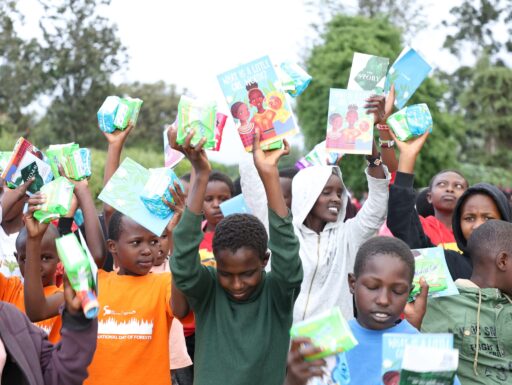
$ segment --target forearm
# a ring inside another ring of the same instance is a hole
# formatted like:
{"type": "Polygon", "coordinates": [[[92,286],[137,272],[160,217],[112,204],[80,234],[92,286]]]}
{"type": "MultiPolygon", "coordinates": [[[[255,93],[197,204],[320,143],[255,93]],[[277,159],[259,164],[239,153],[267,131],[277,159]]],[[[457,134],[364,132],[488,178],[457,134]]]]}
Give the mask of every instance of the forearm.
{"type": "Polygon", "coordinates": [[[285,202],[282,191],[279,179],[279,173],[277,167],[276,167],[268,171],[263,172],[259,171],[259,174],[264,186],[269,208],[282,218],[286,217],[288,214],[288,209],[285,202]]]}
{"type": "Polygon", "coordinates": [[[11,190],[5,189],[5,191],[1,201],[3,215],[2,222],[10,222],[23,215],[23,208],[26,201],[26,197],[19,197],[15,190],[11,190]]]}
{"type": "Polygon", "coordinates": [[[187,199],[187,206],[190,211],[195,214],[201,214],[203,210],[203,204],[209,177],[209,171],[199,171],[195,173],[194,177],[187,199]]]}
{"type": "MultiPolygon", "coordinates": [[[[387,166],[389,172],[392,173],[397,171],[398,167],[398,161],[396,155],[394,146],[390,147],[382,147],[381,145],[380,149],[383,163],[387,166]]],[[[380,139],[383,141],[391,141],[392,138],[388,131],[379,131],[380,139]]]]}
{"type": "MultiPolygon", "coordinates": [[[[122,145],[118,144],[109,144],[107,153],[107,157],[104,174],[103,186],[106,186],[109,181],[119,166],[122,149],[122,145]]],[[[110,205],[105,204],[103,205],[104,209],[105,221],[107,227],[111,216],[114,210],[110,205]]]]}
{"type": "Polygon", "coordinates": [[[186,317],[190,310],[190,307],[185,295],[178,289],[173,280],[172,284],[171,307],[173,313],[176,318],[180,319],[186,317]]]}
{"type": "MultiPolygon", "coordinates": [[[[386,179],[386,173],[385,173],[383,164],[381,162],[381,164],[375,167],[369,167],[368,170],[368,174],[373,177],[375,178],[382,179],[386,179]]],[[[375,141],[373,141],[372,150],[372,157],[377,157],[379,153],[376,146],[375,141]]]]}
{"type": "Polygon", "coordinates": [[[26,257],[24,281],[24,298],[26,314],[32,322],[36,322],[56,316],[58,313],[58,309],[48,309],[47,302],[44,294],[44,290],[41,278],[40,246],[42,238],[33,238],[28,235],[26,249],[26,257]]]}
{"type": "Polygon", "coordinates": [[[84,218],[85,234],[90,252],[98,267],[102,268],[106,254],[105,241],[97,213],[94,204],[93,200],[87,185],[79,185],[81,186],[75,189],[75,194],[77,197],[79,206],[82,210],[84,218]]]}

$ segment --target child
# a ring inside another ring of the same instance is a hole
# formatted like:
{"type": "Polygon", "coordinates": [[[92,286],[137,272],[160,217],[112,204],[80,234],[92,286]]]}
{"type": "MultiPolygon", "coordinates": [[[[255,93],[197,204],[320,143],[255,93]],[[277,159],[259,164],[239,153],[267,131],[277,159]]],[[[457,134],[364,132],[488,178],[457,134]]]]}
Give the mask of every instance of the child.
{"type": "Polygon", "coordinates": [[[420,216],[410,201],[414,202],[414,197],[411,193],[412,186],[414,179],[413,175],[416,159],[429,133],[421,137],[404,143],[395,139],[400,151],[399,167],[392,194],[393,206],[390,210],[388,222],[390,222],[396,233],[407,232],[407,228],[397,228],[395,221],[395,216],[418,217],[423,231],[433,245],[441,245],[445,248],[456,250],[455,240],[452,229],[452,222],[454,210],[458,199],[468,187],[468,183],[461,173],[455,170],[443,170],[434,175],[429,184],[426,197],[428,202],[432,204],[435,215],[426,217],[420,216]],[[412,212],[406,212],[407,208],[411,208],[412,212]]]}
{"type": "Polygon", "coordinates": [[[0,302],[0,376],[4,384],[19,384],[52,385],[56,384],[81,385],[87,376],[87,368],[92,359],[96,345],[97,321],[86,319],[81,310],[81,304],[66,279],[64,285],[65,306],[62,315],[63,324],[61,342],[53,346],[47,339],[43,331],[31,324],[27,317],[20,312],[13,306],[4,302],[0,302]]]}
{"type": "MultiPolygon", "coordinates": [[[[285,365],[289,342],[289,331],[292,321],[292,310],[302,279],[302,269],[298,253],[299,245],[294,235],[290,216],[282,195],[277,167],[278,159],[289,152],[289,145],[285,142],[285,148],[264,153],[260,148],[259,133],[255,137],[254,162],[263,181],[269,204],[270,234],[269,248],[272,252],[272,273],[266,274],[264,270],[269,258],[267,250],[267,234],[262,223],[251,215],[231,215],[218,224],[213,241],[213,251],[218,268],[202,266],[197,254],[202,237],[201,226],[203,202],[211,167],[202,146],[206,142],[204,137],[194,149],[190,145],[192,131],[181,149],[188,157],[196,172],[183,216],[174,233],[174,251],[171,261],[171,268],[176,286],[186,297],[185,303],[173,295],[173,310],[177,316],[185,315],[190,305],[196,316],[197,333],[194,367],[194,385],[212,384],[259,384],[282,385],[285,373],[285,365]]],[[[176,148],[174,130],[169,141],[176,148]]]]}
{"type": "Polygon", "coordinates": [[[389,178],[387,171],[381,162],[374,143],[373,148],[373,157],[366,172],[369,191],[368,199],[355,217],[344,222],[348,198],[347,190],[343,183],[340,169],[336,166],[314,166],[299,171],[292,181],[292,210],[294,227],[301,246],[300,252],[304,270],[304,281],[294,309],[294,322],[302,320],[338,305],[346,319],[353,318],[353,304],[348,294],[349,290],[346,280],[343,279],[352,269],[357,250],[364,241],[375,235],[385,220],[389,178]]]}
{"type": "MultiPolygon", "coordinates": [[[[444,250],[446,261],[453,279],[463,278],[468,279],[471,275],[472,266],[466,245],[467,241],[472,231],[487,220],[496,219],[511,221],[512,216],[506,196],[495,186],[484,183],[479,183],[469,188],[458,197],[452,216],[452,227],[457,246],[462,254],[452,250],[444,250]]],[[[413,168],[414,162],[427,138],[428,132],[422,136],[412,139],[407,142],[396,141],[401,153],[396,181],[390,188],[390,197],[388,205],[389,210],[387,224],[393,235],[403,240],[412,248],[426,248],[435,246],[426,235],[414,207],[413,168]]],[[[451,193],[455,197],[455,187],[451,193]]],[[[434,181],[441,180],[435,176],[434,181]]]]}
{"type": "MultiPolygon", "coordinates": [[[[382,334],[393,333],[418,334],[419,332],[406,320],[401,320],[401,315],[406,307],[408,297],[412,289],[412,282],[414,275],[414,257],[411,251],[405,243],[399,239],[387,237],[374,237],[363,244],[357,252],[353,273],[349,274],[348,279],[350,290],[354,297],[358,317],[349,321],[349,325],[358,343],[356,347],[345,353],[350,377],[350,384],[357,385],[361,384],[376,385],[381,384],[382,350],[382,334]]],[[[338,373],[341,369],[341,355],[327,358],[327,375],[319,374],[317,369],[325,363],[318,361],[301,366],[309,366],[317,376],[311,383],[320,385],[344,383],[338,373]]],[[[413,306],[424,309],[424,305],[428,292],[426,282],[422,279],[420,296],[413,306]]],[[[291,352],[289,362],[296,367],[300,364],[300,360],[291,352]]],[[[289,385],[303,384],[304,377],[299,377],[299,381],[288,382],[289,385]]],[[[289,371],[293,374],[298,372],[294,369],[289,371]]],[[[457,379],[454,384],[460,384],[457,379]]]]}
{"type": "Polygon", "coordinates": [[[281,187],[285,201],[286,205],[287,205],[288,209],[291,209],[292,197],[292,181],[294,177],[298,171],[296,168],[291,167],[289,168],[279,169],[279,174],[281,187]]]}
{"type": "Polygon", "coordinates": [[[464,384],[510,384],[512,380],[512,267],[512,224],[504,221],[490,220],[473,231],[467,245],[473,264],[473,271],[470,280],[460,279],[455,282],[461,295],[429,299],[426,313],[421,328],[423,332],[448,332],[454,334],[454,347],[459,349],[459,360],[458,375],[464,384]]]}

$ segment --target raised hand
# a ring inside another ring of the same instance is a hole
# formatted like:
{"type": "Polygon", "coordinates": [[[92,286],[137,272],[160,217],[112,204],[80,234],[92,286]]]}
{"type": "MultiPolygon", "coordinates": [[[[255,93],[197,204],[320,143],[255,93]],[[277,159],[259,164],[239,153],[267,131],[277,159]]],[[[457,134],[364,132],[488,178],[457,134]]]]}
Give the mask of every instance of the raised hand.
{"type": "Polygon", "coordinates": [[[174,204],[163,198],[163,201],[170,209],[174,211],[174,214],[172,218],[169,222],[167,226],[167,231],[171,233],[179,222],[183,213],[185,206],[185,197],[184,193],[181,189],[180,185],[175,181],[174,184],[174,189],[169,185],[169,191],[174,201],[174,204]]]}
{"type": "Polygon", "coordinates": [[[81,300],[77,297],[75,292],[72,287],[66,274],[65,273],[63,277],[64,295],[66,310],[72,315],[78,315],[83,311],[81,305],[81,300]]]}
{"type": "Polygon", "coordinates": [[[41,223],[33,217],[34,212],[41,209],[42,205],[46,202],[46,197],[42,193],[38,192],[28,199],[28,208],[27,212],[24,216],[24,220],[27,231],[29,237],[34,238],[42,238],[49,224],[41,223]]]}
{"type": "Polygon", "coordinates": [[[267,173],[273,171],[277,171],[278,162],[281,157],[290,153],[290,148],[289,143],[283,139],[284,147],[282,148],[269,151],[262,151],[260,144],[260,134],[259,129],[255,131],[253,146],[253,153],[254,163],[261,177],[263,173],[267,173]]]}
{"type": "Polygon", "coordinates": [[[111,133],[103,132],[103,133],[106,138],[109,145],[118,146],[122,147],[124,144],[128,136],[133,128],[134,127],[132,122],[129,122],[128,125],[125,130],[116,130],[111,133]]]}
{"type": "Polygon", "coordinates": [[[427,302],[429,287],[425,279],[422,276],[420,279],[420,293],[416,297],[414,301],[406,304],[404,311],[405,317],[409,323],[419,330],[420,330],[423,318],[426,312],[427,302]]]}
{"type": "Polygon", "coordinates": [[[169,143],[172,148],[182,152],[185,155],[192,165],[196,173],[207,173],[209,174],[211,170],[211,166],[208,160],[207,154],[203,148],[203,146],[206,142],[206,138],[204,137],[194,146],[192,146],[191,142],[196,132],[193,130],[188,134],[183,145],[179,145],[176,141],[177,137],[177,130],[175,126],[171,126],[168,131],[168,137],[169,143]]]}
{"type": "Polygon", "coordinates": [[[386,122],[389,117],[393,112],[396,95],[395,88],[394,84],[392,85],[391,86],[390,91],[386,98],[385,103],[385,112],[384,121],[378,123],[385,124],[386,124],[386,122]]]}
{"type": "Polygon", "coordinates": [[[374,124],[380,123],[379,124],[385,123],[385,97],[378,95],[373,95],[366,100],[366,104],[364,107],[367,113],[374,115],[374,124]]]}

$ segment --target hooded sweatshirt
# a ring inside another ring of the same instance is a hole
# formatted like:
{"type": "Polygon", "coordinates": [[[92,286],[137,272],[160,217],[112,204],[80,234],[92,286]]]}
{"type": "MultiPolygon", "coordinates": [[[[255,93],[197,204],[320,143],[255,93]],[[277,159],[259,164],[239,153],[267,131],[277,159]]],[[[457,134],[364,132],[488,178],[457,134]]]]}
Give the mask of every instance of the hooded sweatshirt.
{"type": "Polygon", "coordinates": [[[503,385],[512,383],[512,299],[500,290],[493,288],[480,288],[470,280],[456,280],[460,295],[435,298],[429,298],[426,313],[422,323],[421,331],[432,333],[454,333],[454,348],[459,349],[459,365],[457,373],[462,385],[503,385]]]}
{"type": "Polygon", "coordinates": [[[347,277],[348,273],[352,272],[357,251],[363,242],[375,235],[385,220],[387,209],[389,175],[386,168],[386,179],[372,178],[366,170],[369,192],[368,197],[362,208],[355,217],[344,222],[348,197],[339,166],[314,166],[302,170],[293,178],[292,187],[292,209],[294,229],[300,243],[300,255],[304,272],[304,277],[300,293],[294,306],[294,322],[316,315],[335,306],[339,306],[345,318],[349,319],[353,318],[353,304],[349,289],[347,277]],[[307,227],[304,222],[321,193],[332,173],[338,175],[342,181],[343,190],[341,207],[336,222],[327,223],[320,234],[307,227]]]}
{"type": "MultiPolygon", "coordinates": [[[[395,183],[390,186],[387,224],[394,236],[403,240],[411,249],[426,248],[435,246],[423,230],[418,214],[415,208],[415,195],[413,187],[414,174],[398,172],[395,183]]],[[[490,197],[494,201],[503,220],[511,222],[512,217],[510,208],[506,196],[495,186],[485,183],[478,183],[466,190],[457,201],[452,218],[452,229],[458,247],[462,254],[452,250],[444,250],[446,261],[451,275],[454,280],[461,278],[470,279],[472,268],[470,257],[467,251],[467,241],[463,235],[460,223],[463,204],[471,195],[484,194],[490,197]]]]}

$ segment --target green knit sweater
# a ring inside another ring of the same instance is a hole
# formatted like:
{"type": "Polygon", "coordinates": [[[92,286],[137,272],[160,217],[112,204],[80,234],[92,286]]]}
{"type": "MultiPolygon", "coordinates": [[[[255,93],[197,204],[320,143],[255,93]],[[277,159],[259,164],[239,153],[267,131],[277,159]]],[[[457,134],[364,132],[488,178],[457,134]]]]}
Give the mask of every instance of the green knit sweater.
{"type": "Polygon", "coordinates": [[[289,332],[292,322],[293,307],[300,290],[303,274],[299,253],[299,244],[294,232],[290,215],[283,219],[269,209],[269,247],[272,253],[271,260],[271,272],[263,275],[260,285],[250,298],[242,302],[232,300],[219,284],[215,268],[201,265],[198,250],[203,235],[201,229],[202,216],[193,214],[187,208],[173,234],[174,244],[174,251],[170,264],[175,284],[186,296],[195,313],[196,321],[196,341],[195,346],[194,385],[262,385],[282,385],[285,375],[286,361],[290,338],[289,332]]]}

